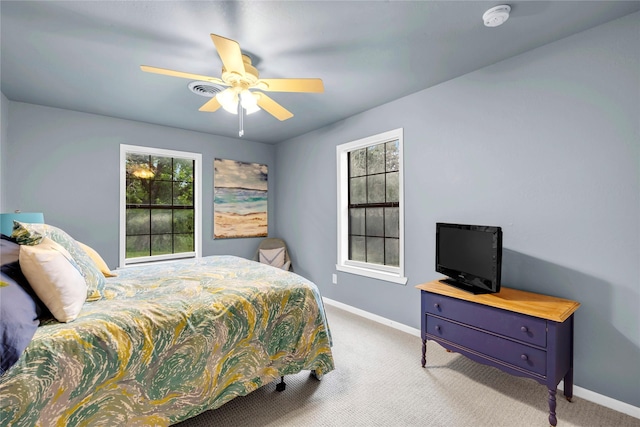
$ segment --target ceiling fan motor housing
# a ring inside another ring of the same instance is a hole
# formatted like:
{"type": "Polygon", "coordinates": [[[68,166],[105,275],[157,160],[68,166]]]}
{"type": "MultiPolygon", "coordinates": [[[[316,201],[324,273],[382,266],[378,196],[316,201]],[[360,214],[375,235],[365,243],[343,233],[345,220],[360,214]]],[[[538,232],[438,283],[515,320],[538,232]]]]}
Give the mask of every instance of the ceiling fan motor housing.
{"type": "Polygon", "coordinates": [[[234,72],[228,72],[223,65],[221,79],[231,87],[239,87],[242,89],[246,89],[255,86],[259,79],[259,73],[257,69],[251,65],[251,58],[247,55],[242,54],[242,58],[245,71],[244,75],[234,72]]]}

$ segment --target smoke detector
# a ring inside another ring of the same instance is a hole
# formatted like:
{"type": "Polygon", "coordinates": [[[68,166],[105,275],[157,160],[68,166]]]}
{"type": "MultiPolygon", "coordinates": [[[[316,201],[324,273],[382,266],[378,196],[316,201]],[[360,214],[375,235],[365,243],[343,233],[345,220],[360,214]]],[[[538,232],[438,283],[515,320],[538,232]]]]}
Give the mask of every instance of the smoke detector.
{"type": "Polygon", "coordinates": [[[188,87],[190,91],[201,96],[212,98],[212,97],[226,89],[223,86],[203,81],[194,81],[189,83],[188,87]]]}
{"type": "Polygon", "coordinates": [[[490,27],[496,27],[503,24],[509,17],[511,9],[510,5],[500,5],[489,9],[484,13],[482,18],[485,26],[490,27]]]}

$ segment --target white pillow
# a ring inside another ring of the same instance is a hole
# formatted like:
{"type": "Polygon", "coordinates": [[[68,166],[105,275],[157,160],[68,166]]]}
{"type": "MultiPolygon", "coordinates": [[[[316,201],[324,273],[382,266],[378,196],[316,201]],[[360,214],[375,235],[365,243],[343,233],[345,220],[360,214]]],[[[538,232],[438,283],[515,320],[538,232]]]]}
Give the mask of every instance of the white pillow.
{"type": "Polygon", "coordinates": [[[81,310],[87,295],[87,284],[68,251],[64,247],[45,236],[40,244],[30,246],[21,244],[19,258],[21,270],[35,292],[59,322],[69,322],[75,319],[81,310]]]}
{"type": "Polygon", "coordinates": [[[281,269],[288,270],[290,265],[290,261],[285,262],[285,248],[277,248],[273,249],[260,249],[259,254],[259,259],[261,263],[267,264],[281,269]]]}

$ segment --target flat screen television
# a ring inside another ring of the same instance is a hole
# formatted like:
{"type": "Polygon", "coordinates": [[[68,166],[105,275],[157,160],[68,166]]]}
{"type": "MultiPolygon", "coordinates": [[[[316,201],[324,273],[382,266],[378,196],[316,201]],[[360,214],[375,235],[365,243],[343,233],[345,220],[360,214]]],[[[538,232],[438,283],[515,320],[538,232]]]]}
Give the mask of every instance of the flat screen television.
{"type": "Polygon", "coordinates": [[[450,285],[475,294],[499,292],[501,280],[502,244],[502,227],[445,223],[436,223],[436,271],[449,277],[443,281],[450,285]]]}

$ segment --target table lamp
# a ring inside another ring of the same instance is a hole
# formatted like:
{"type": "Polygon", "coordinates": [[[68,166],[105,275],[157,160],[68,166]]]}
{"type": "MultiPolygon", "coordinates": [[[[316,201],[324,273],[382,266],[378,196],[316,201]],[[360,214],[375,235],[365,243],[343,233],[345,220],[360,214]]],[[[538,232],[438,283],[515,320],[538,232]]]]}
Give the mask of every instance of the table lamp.
{"type": "Polygon", "coordinates": [[[13,213],[4,213],[0,214],[0,232],[7,236],[11,236],[13,229],[13,221],[15,220],[20,222],[29,223],[44,223],[44,217],[43,213],[25,213],[17,211],[13,213]]]}

